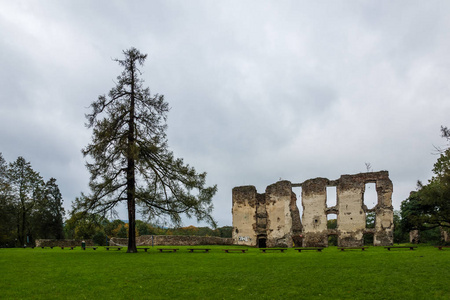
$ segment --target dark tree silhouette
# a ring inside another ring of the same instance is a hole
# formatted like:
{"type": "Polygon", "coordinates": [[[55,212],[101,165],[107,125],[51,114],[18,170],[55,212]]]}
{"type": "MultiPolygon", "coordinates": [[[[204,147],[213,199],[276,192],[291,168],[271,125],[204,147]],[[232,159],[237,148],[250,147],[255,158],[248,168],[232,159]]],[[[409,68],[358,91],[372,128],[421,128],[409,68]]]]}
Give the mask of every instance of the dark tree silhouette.
{"type": "Polygon", "coordinates": [[[167,115],[169,108],[162,95],[151,96],[148,88],[144,88],[140,68],[148,55],[140,53],[135,47],[122,52],[126,58],[114,60],[124,69],[117,79],[117,83],[110,91],[108,96],[102,95],[91,104],[92,112],[86,116],[88,121],[87,127],[93,129],[92,142],[82,151],[85,156],[90,156],[91,160],[86,163],[91,174],[90,185],[92,195],[79,197],[75,205],[76,209],[100,213],[114,211],[117,204],[122,201],[127,201],[129,228],[128,252],[137,252],[135,236],[135,223],[136,205],[142,208],[142,213],[151,218],[166,215],[175,223],[180,223],[182,214],[215,224],[211,216],[212,208],[212,198],[217,190],[217,186],[205,187],[206,173],[197,174],[194,168],[184,164],[182,159],[176,159],[168,148],[165,130],[167,115]]]}

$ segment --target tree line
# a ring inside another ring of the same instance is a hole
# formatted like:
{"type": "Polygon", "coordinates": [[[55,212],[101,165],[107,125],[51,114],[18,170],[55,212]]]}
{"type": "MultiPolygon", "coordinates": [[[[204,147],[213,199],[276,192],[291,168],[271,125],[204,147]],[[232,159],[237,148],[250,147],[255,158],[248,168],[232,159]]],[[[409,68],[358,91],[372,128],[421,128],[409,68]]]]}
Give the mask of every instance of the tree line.
{"type": "MultiPolygon", "coordinates": [[[[432,170],[434,175],[426,184],[418,181],[416,191],[412,191],[407,199],[402,202],[401,207],[401,227],[406,231],[417,230],[421,232],[421,242],[428,236],[438,236],[445,231],[450,235],[450,147],[447,145],[445,149],[437,148],[439,156],[432,170]]],[[[446,139],[448,144],[450,141],[450,131],[447,127],[441,126],[441,136],[446,139]]]]}
{"type": "MultiPolygon", "coordinates": [[[[112,237],[125,238],[129,238],[129,223],[119,219],[113,220],[109,220],[98,214],[83,214],[77,213],[67,220],[64,227],[66,238],[79,240],[92,239],[96,245],[108,245],[109,241],[112,237]]],[[[135,236],[150,235],[179,235],[202,236],[213,236],[227,238],[231,238],[232,234],[232,226],[225,226],[212,229],[209,227],[198,227],[194,226],[180,227],[165,227],[140,220],[136,220],[135,232],[135,236]]]]}
{"type": "Polygon", "coordinates": [[[35,239],[39,238],[64,239],[63,221],[64,213],[62,194],[61,194],[55,178],[51,178],[46,182],[39,173],[32,168],[31,164],[22,157],[18,157],[14,162],[7,163],[3,157],[2,153],[0,153],[0,246],[6,247],[17,246],[21,246],[34,243],[35,239]]]}
{"type": "MultiPolygon", "coordinates": [[[[69,212],[69,218],[64,221],[65,213],[63,205],[63,199],[55,178],[51,178],[46,182],[24,157],[19,157],[13,162],[7,163],[0,151],[0,247],[20,247],[34,245],[36,239],[93,239],[97,245],[105,245],[111,237],[129,238],[129,224],[121,220],[109,220],[103,215],[86,212],[77,212],[75,209],[69,212]]],[[[140,220],[136,220],[135,235],[186,235],[231,237],[231,226],[226,226],[214,229],[207,227],[197,227],[193,226],[168,228],[145,222],[140,220]]]]}

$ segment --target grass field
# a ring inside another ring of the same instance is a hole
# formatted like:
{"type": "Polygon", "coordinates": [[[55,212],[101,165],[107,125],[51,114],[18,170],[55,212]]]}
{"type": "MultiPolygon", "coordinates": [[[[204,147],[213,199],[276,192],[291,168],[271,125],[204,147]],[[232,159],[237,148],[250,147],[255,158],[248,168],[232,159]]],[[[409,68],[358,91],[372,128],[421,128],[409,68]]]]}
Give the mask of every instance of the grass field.
{"type": "Polygon", "coordinates": [[[344,299],[450,299],[450,249],[440,251],[430,246],[420,246],[414,251],[402,249],[388,251],[381,247],[371,247],[365,251],[355,250],[342,252],[333,247],[325,249],[321,252],[309,251],[299,253],[291,249],[284,253],[262,253],[257,249],[250,248],[247,253],[225,253],[220,249],[231,248],[224,246],[206,246],[212,249],[210,253],[189,253],[186,247],[180,247],[177,253],[158,253],[156,248],[130,255],[123,251],[107,251],[102,247],[96,250],[88,249],[84,251],[79,248],[72,250],[56,248],[52,249],[0,249],[0,299],[7,299],[166,299],[344,299]]]}

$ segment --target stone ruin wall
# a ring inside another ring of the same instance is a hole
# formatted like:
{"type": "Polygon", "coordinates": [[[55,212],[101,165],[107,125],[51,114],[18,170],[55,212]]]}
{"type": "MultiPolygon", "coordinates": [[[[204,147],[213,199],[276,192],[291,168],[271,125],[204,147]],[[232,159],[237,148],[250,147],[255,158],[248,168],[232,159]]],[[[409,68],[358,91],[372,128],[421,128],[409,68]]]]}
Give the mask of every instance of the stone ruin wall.
{"type": "MultiPolygon", "coordinates": [[[[207,245],[232,245],[234,241],[230,238],[226,238],[211,236],[191,236],[169,235],[145,235],[136,237],[136,242],[137,246],[184,246],[207,245]]],[[[109,240],[110,245],[115,246],[128,246],[128,238],[118,238],[114,237],[109,240]]]]}
{"type": "Polygon", "coordinates": [[[364,234],[372,234],[374,246],[385,246],[393,244],[393,218],[392,195],[393,187],[387,171],[363,173],[354,175],[343,175],[337,180],[329,180],[325,178],[310,179],[300,184],[293,184],[288,181],[280,181],[267,187],[264,194],[258,194],[254,186],[235,187],[232,192],[233,238],[234,243],[239,245],[275,247],[287,247],[298,246],[309,247],[328,246],[328,235],[338,235],[338,246],[345,247],[363,246],[364,234]],[[378,201],[377,205],[369,210],[364,203],[365,183],[375,183],[378,201]],[[335,185],[337,202],[334,207],[327,207],[327,187],[335,185]],[[292,187],[301,187],[303,212],[301,220],[296,202],[296,195],[292,191],[292,187]],[[327,228],[327,214],[337,214],[337,229],[331,229],[327,228]],[[366,216],[367,212],[375,212],[375,228],[366,228],[366,216]]]}
{"type": "Polygon", "coordinates": [[[296,196],[292,191],[292,187],[290,181],[281,181],[267,187],[265,194],[258,194],[254,186],[246,186],[234,188],[232,192],[233,202],[232,210],[233,220],[233,240],[235,244],[242,245],[261,246],[258,241],[265,240],[267,247],[284,246],[292,245],[295,235],[301,233],[301,225],[299,211],[296,205],[296,196]]]}
{"type": "MultiPolygon", "coordinates": [[[[34,242],[36,243],[36,247],[81,247],[83,240],[71,240],[67,239],[63,240],[49,239],[38,239],[34,242]]],[[[94,243],[92,239],[87,239],[83,241],[85,242],[87,246],[94,246],[94,243]]]]}
{"type": "MultiPolygon", "coordinates": [[[[167,235],[145,235],[136,237],[136,242],[137,246],[183,246],[206,245],[233,245],[233,241],[232,238],[226,238],[211,236],[189,236],[167,235]]],[[[36,239],[36,247],[62,247],[81,246],[83,240],[62,240],[40,239],[36,239]]],[[[109,241],[110,246],[128,246],[128,238],[120,238],[112,237],[109,241]]],[[[94,246],[94,243],[92,239],[86,239],[85,242],[87,246],[94,246]]]]}

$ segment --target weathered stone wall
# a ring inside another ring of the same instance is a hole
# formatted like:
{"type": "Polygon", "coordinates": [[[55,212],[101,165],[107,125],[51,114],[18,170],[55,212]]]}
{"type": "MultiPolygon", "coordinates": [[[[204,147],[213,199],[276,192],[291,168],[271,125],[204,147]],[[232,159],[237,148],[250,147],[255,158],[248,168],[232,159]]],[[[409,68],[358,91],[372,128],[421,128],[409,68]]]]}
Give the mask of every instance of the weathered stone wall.
{"type": "Polygon", "coordinates": [[[409,232],[410,239],[410,243],[414,244],[418,244],[420,241],[420,234],[419,230],[413,230],[409,232]]]}
{"type": "Polygon", "coordinates": [[[233,220],[233,240],[235,244],[240,245],[268,247],[292,247],[293,243],[293,236],[301,234],[302,227],[298,208],[296,204],[296,196],[292,191],[292,187],[290,181],[280,181],[267,187],[264,194],[258,194],[254,186],[247,186],[237,187],[233,189],[232,194],[233,204],[232,208],[233,220]]]}
{"type": "Polygon", "coordinates": [[[267,187],[265,195],[265,207],[267,214],[267,247],[292,247],[293,244],[292,239],[292,224],[291,207],[292,187],[290,181],[280,181],[267,187]]]}
{"type": "Polygon", "coordinates": [[[445,229],[442,227],[440,227],[441,237],[442,242],[448,243],[449,241],[450,243],[450,235],[448,230],[450,229],[445,229]]]}
{"type": "MultiPolygon", "coordinates": [[[[82,240],[62,240],[42,239],[37,239],[36,242],[36,247],[71,247],[80,246],[81,248],[82,240]]],[[[84,240],[87,246],[94,246],[94,242],[90,239],[85,239],[87,240],[84,240]]]]}
{"type": "Polygon", "coordinates": [[[352,247],[363,246],[363,236],[366,225],[366,215],[362,205],[364,205],[363,200],[365,185],[364,181],[357,177],[349,175],[342,175],[338,181],[337,192],[337,209],[338,239],[338,246],[345,247],[352,247]]]}
{"type": "Polygon", "coordinates": [[[378,198],[378,203],[375,208],[376,216],[375,226],[374,243],[375,246],[384,246],[393,244],[394,228],[394,224],[393,219],[394,215],[393,211],[392,200],[393,186],[392,182],[389,178],[388,171],[378,172],[378,175],[376,179],[376,186],[378,198]]]}
{"type": "Polygon", "coordinates": [[[232,237],[235,244],[240,245],[256,246],[257,242],[257,238],[258,226],[265,227],[266,220],[261,220],[266,217],[262,211],[257,211],[257,201],[258,203],[256,188],[253,186],[244,186],[240,187],[235,187],[232,191],[232,205],[233,225],[232,237]],[[257,215],[261,217],[257,224],[257,215]]]}
{"type": "Polygon", "coordinates": [[[304,181],[302,184],[302,200],[303,212],[302,217],[303,233],[303,246],[306,247],[313,246],[322,247],[328,245],[327,224],[326,207],[326,188],[329,182],[328,179],[322,178],[316,178],[304,181]]]}
{"type": "Polygon", "coordinates": [[[265,194],[258,194],[254,186],[237,187],[233,189],[233,239],[236,244],[252,246],[259,246],[260,240],[264,239],[264,245],[271,247],[282,246],[290,248],[293,244],[306,247],[317,246],[328,246],[328,235],[338,235],[338,246],[347,247],[363,246],[364,234],[373,234],[374,245],[379,246],[393,245],[393,218],[392,195],[393,187],[387,171],[380,171],[349,175],[343,175],[337,180],[332,181],[325,178],[309,179],[300,184],[293,185],[302,187],[302,202],[303,212],[301,221],[296,203],[296,197],[292,190],[293,183],[286,181],[281,181],[267,187],[265,194]],[[364,203],[365,183],[375,183],[378,200],[374,208],[368,209],[364,203]],[[334,207],[327,207],[327,186],[336,186],[337,202],[334,207]],[[337,229],[327,229],[327,214],[337,214],[337,229]],[[375,228],[366,228],[366,217],[368,212],[375,212],[375,228]]]}
{"type": "MultiPolygon", "coordinates": [[[[231,238],[211,237],[203,236],[188,236],[166,235],[145,235],[136,237],[136,242],[137,246],[183,246],[206,245],[233,245],[233,239],[231,238]]],[[[110,245],[115,245],[128,246],[128,238],[110,238],[110,245]]]]}

